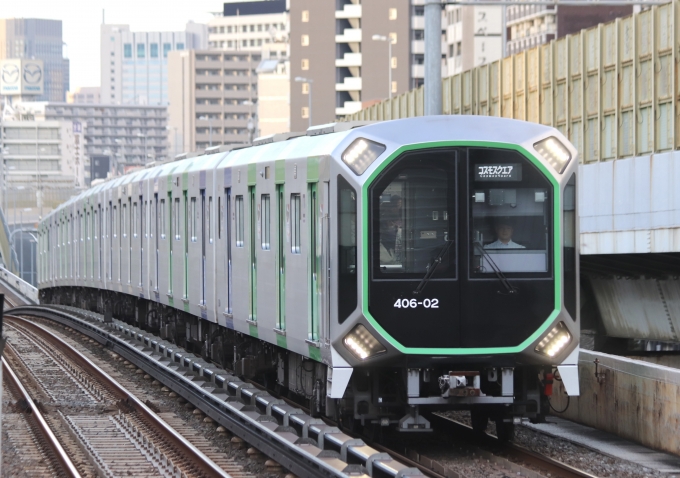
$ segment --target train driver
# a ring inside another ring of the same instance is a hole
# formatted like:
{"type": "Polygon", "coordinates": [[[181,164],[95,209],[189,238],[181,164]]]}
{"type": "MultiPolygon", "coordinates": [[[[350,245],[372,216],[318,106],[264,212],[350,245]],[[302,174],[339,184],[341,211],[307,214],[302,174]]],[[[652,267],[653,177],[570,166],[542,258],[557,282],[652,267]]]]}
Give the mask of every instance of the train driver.
{"type": "Polygon", "coordinates": [[[496,220],[495,225],[495,229],[497,237],[497,240],[484,246],[485,249],[525,249],[525,246],[524,246],[512,241],[513,231],[513,226],[509,217],[501,217],[496,220]]]}

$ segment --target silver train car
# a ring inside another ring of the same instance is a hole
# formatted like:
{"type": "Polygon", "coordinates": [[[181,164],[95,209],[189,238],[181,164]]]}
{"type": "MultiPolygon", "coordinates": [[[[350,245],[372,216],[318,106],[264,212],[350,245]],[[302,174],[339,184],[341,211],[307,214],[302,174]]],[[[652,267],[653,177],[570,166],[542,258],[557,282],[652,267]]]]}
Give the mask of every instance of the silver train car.
{"type": "Polygon", "coordinates": [[[149,330],[194,353],[308,404],[314,413],[338,418],[348,426],[392,427],[405,432],[432,430],[426,413],[435,409],[471,409],[474,428],[484,430],[489,420],[496,421],[500,435],[511,438],[514,424],[523,418],[539,420],[547,413],[553,378],[561,379],[569,395],[578,394],[577,360],[579,335],[578,256],[576,197],[577,151],[558,130],[537,124],[482,116],[431,116],[376,123],[337,123],[310,128],[306,133],[259,138],[252,147],[220,147],[109,180],[69,200],[43,219],[39,227],[39,286],[41,302],[72,305],[110,315],[149,330]]]}

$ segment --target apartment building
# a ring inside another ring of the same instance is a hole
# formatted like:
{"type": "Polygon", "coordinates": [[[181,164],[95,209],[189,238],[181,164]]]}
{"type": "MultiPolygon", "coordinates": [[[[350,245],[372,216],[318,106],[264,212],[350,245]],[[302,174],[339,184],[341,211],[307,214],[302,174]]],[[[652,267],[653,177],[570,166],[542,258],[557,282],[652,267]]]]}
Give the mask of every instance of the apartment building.
{"type": "Polygon", "coordinates": [[[582,29],[632,14],[634,6],[630,5],[620,6],[607,5],[577,6],[567,6],[519,5],[507,7],[506,19],[508,31],[507,50],[506,54],[511,55],[549,42],[554,39],[578,32],[582,29]]]}
{"type": "Polygon", "coordinates": [[[295,130],[303,130],[308,127],[310,114],[314,125],[334,121],[338,117],[360,110],[363,102],[383,98],[409,90],[413,85],[411,49],[412,34],[412,7],[409,0],[341,0],[335,2],[320,2],[312,0],[290,0],[290,12],[291,36],[290,42],[291,80],[291,127],[295,130]],[[310,93],[312,97],[311,111],[308,104],[310,93]]]}
{"type": "Polygon", "coordinates": [[[93,179],[106,178],[110,174],[120,174],[134,167],[142,166],[151,161],[164,160],[168,158],[168,147],[167,106],[133,105],[99,105],[64,103],[27,102],[19,105],[19,108],[37,120],[52,121],[64,121],[72,123],[75,130],[81,132],[84,142],[82,149],[84,165],[84,183],[88,187],[93,179]]]}
{"type": "Polygon", "coordinates": [[[223,11],[208,22],[208,48],[229,51],[237,51],[256,52],[261,54],[263,58],[288,58],[289,15],[286,6],[286,0],[268,0],[224,3],[223,11]]]}
{"type": "Polygon", "coordinates": [[[169,32],[131,32],[129,25],[102,24],[100,28],[100,48],[101,100],[103,104],[146,105],[168,105],[168,86],[167,65],[169,52],[207,47],[207,25],[188,22],[185,31],[169,32]]]}
{"type": "Polygon", "coordinates": [[[65,101],[66,93],[69,89],[69,60],[64,58],[62,30],[62,21],[27,18],[11,18],[9,19],[0,19],[0,60],[15,58],[43,60],[44,66],[43,76],[44,86],[43,94],[35,98],[38,101],[65,101]]]}
{"type": "Polygon", "coordinates": [[[173,154],[202,150],[211,146],[223,144],[246,143],[257,134],[257,78],[256,69],[261,59],[261,53],[238,51],[195,50],[170,52],[168,65],[170,106],[169,104],[169,136],[173,154]]]}

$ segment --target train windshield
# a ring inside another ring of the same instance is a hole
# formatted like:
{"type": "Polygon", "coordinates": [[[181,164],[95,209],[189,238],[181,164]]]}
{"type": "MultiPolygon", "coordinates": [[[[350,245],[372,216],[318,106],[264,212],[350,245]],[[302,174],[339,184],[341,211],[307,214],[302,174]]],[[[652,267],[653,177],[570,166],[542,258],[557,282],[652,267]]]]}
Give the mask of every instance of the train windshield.
{"type": "Polygon", "coordinates": [[[534,277],[547,275],[550,271],[550,227],[552,198],[550,185],[544,176],[518,153],[505,150],[483,149],[469,149],[470,214],[472,234],[470,248],[471,268],[472,276],[484,276],[489,274],[508,273],[534,277]]]}
{"type": "Polygon", "coordinates": [[[455,248],[448,243],[455,239],[455,191],[455,151],[441,151],[423,152],[403,158],[384,175],[373,190],[372,198],[374,211],[373,218],[373,253],[376,258],[374,272],[375,278],[421,278],[433,261],[443,250],[445,245],[449,245],[433,277],[455,277],[455,248]]]}

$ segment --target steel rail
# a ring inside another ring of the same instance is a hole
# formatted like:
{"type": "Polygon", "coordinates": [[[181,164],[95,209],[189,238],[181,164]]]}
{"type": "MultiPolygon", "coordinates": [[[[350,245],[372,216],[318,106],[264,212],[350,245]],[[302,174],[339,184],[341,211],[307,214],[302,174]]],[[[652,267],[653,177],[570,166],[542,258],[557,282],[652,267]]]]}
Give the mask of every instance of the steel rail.
{"type": "Polygon", "coordinates": [[[94,377],[135,410],[142,417],[150,422],[172,446],[176,447],[185,456],[191,460],[191,465],[208,476],[230,478],[230,475],[173,429],[145,404],[121,385],[103,370],[70,345],[54,334],[40,325],[13,314],[4,316],[6,320],[17,323],[26,329],[48,341],[59,349],[84,370],[94,377]]]}
{"type": "Polygon", "coordinates": [[[104,323],[103,315],[68,306],[45,305],[41,306],[23,306],[13,309],[12,313],[49,319],[68,326],[106,346],[147,373],[199,409],[209,417],[301,478],[307,477],[314,478],[325,476],[342,477],[359,474],[400,478],[405,476],[416,477],[426,476],[422,471],[403,462],[394,456],[367,445],[363,440],[347,435],[339,429],[307,414],[298,407],[292,406],[244,381],[215,365],[141,329],[115,319],[110,323],[104,323]]]}
{"type": "Polygon", "coordinates": [[[26,403],[31,412],[32,417],[36,422],[40,431],[47,441],[48,445],[62,468],[60,471],[73,478],[81,478],[81,475],[56,437],[28,392],[4,357],[2,357],[2,362],[4,377],[5,380],[9,379],[10,384],[18,391],[22,398],[26,403]]]}

